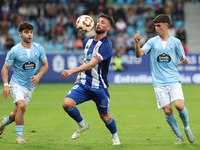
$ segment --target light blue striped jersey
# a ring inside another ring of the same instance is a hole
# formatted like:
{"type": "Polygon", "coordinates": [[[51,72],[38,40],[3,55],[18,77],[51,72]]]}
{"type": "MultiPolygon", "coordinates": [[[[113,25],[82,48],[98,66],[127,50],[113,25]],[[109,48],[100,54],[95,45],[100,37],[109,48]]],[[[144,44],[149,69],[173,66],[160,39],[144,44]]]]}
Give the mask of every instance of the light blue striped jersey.
{"type": "Polygon", "coordinates": [[[7,64],[9,66],[13,65],[14,67],[14,71],[12,77],[13,80],[17,83],[28,89],[32,89],[31,90],[35,89],[35,87],[33,87],[32,88],[31,83],[28,82],[32,80],[30,77],[37,74],[39,72],[40,68],[40,61],[42,61],[46,60],[46,55],[44,50],[43,47],[36,43],[32,42],[32,44],[29,50],[27,50],[21,45],[23,44],[19,43],[13,47],[11,49],[7,54],[6,61],[5,59],[5,64],[7,64]]]}
{"type": "Polygon", "coordinates": [[[107,76],[111,58],[113,55],[113,50],[112,45],[110,41],[107,37],[105,37],[98,41],[94,41],[94,36],[84,40],[83,45],[84,53],[84,57],[83,64],[89,63],[92,58],[93,58],[97,59],[99,63],[93,68],[90,70],[86,70],[88,71],[81,72],[81,75],[80,82],[85,85],[85,84],[88,85],[93,88],[99,89],[99,87],[107,88],[108,87],[107,76]]]}
{"type": "Polygon", "coordinates": [[[181,56],[185,57],[185,55],[182,44],[181,44],[180,40],[170,35],[170,36],[166,42],[166,44],[165,48],[163,48],[162,41],[160,37],[159,36],[155,36],[155,37],[149,39],[147,42],[141,49],[144,51],[145,55],[150,51],[150,60],[151,72],[153,79],[153,86],[164,86],[175,83],[180,82],[181,82],[181,77],[178,71],[178,61],[180,61],[181,56]]]}

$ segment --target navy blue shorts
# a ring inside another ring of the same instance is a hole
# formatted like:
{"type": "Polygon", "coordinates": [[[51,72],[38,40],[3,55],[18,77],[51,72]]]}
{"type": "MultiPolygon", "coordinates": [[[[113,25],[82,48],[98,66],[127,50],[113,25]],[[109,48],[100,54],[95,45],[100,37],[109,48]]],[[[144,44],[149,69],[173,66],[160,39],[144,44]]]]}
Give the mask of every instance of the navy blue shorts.
{"type": "Polygon", "coordinates": [[[81,82],[77,82],[68,93],[66,96],[76,101],[77,105],[87,101],[92,100],[94,101],[97,107],[99,113],[104,114],[108,114],[110,110],[110,101],[109,96],[108,89],[104,89],[103,87],[98,88],[100,89],[91,88],[91,87],[87,85],[83,85],[81,82]]]}

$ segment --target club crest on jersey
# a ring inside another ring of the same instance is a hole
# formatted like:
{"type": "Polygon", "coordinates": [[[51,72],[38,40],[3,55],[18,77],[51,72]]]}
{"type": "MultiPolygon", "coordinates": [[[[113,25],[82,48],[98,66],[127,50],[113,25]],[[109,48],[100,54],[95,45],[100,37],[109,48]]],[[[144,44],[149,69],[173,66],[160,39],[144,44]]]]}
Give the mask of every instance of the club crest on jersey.
{"type": "Polygon", "coordinates": [[[169,44],[171,51],[174,46],[172,43],[170,45],[169,44]]]}
{"type": "Polygon", "coordinates": [[[95,51],[97,51],[99,49],[99,45],[98,45],[95,47],[95,51]]]}
{"type": "Polygon", "coordinates": [[[171,57],[168,55],[164,53],[162,54],[157,57],[157,61],[158,63],[163,65],[167,64],[171,61],[171,57]]]}
{"type": "Polygon", "coordinates": [[[34,53],[37,59],[38,52],[36,50],[34,53]]]}
{"type": "Polygon", "coordinates": [[[34,62],[27,61],[29,62],[26,62],[23,66],[24,71],[30,72],[34,70],[36,66],[34,62]]]}

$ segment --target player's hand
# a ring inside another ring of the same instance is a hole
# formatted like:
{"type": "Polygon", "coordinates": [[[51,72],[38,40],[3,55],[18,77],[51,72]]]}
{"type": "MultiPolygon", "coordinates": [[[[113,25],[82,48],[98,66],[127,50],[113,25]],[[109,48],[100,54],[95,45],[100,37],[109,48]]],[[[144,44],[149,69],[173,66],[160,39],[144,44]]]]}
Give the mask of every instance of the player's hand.
{"type": "Polygon", "coordinates": [[[39,76],[36,75],[29,77],[33,79],[28,83],[32,83],[31,86],[36,87],[39,82],[40,78],[39,76]]]}
{"type": "Polygon", "coordinates": [[[181,59],[181,63],[182,65],[186,65],[188,62],[188,60],[185,56],[184,58],[182,54],[181,59]]]}
{"type": "Polygon", "coordinates": [[[10,87],[9,86],[5,86],[3,90],[2,98],[3,97],[5,99],[7,99],[9,94],[10,94],[10,87]]]}
{"type": "Polygon", "coordinates": [[[140,42],[141,36],[139,31],[137,31],[137,32],[134,38],[135,38],[135,42],[137,43],[140,42]]]}
{"type": "Polygon", "coordinates": [[[64,70],[61,74],[61,76],[60,77],[65,80],[66,78],[72,74],[71,70],[64,70]]]}

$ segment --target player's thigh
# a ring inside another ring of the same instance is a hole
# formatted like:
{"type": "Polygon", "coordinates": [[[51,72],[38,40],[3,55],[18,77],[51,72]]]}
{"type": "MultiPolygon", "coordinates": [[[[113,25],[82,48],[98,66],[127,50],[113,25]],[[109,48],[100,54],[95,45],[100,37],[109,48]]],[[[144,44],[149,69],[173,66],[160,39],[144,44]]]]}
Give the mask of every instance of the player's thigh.
{"type": "Polygon", "coordinates": [[[77,105],[82,103],[91,99],[88,94],[86,90],[82,84],[83,83],[77,82],[70,90],[66,96],[65,97],[64,102],[65,100],[68,101],[74,100],[75,101],[77,105]]]}
{"type": "Polygon", "coordinates": [[[171,103],[171,101],[170,97],[169,92],[166,86],[162,86],[164,87],[154,87],[154,89],[156,96],[158,109],[162,109],[163,108],[169,104],[171,103]]]}
{"type": "Polygon", "coordinates": [[[180,83],[177,83],[170,85],[170,93],[171,101],[179,100],[183,100],[184,102],[184,97],[181,84],[180,83]]]}
{"type": "Polygon", "coordinates": [[[110,100],[109,95],[107,89],[101,88],[99,89],[92,89],[92,98],[96,105],[99,113],[102,114],[108,114],[110,111],[110,100]]]}
{"type": "Polygon", "coordinates": [[[15,103],[15,105],[18,101],[22,100],[26,101],[25,102],[27,106],[31,98],[33,91],[34,90],[29,90],[25,88],[18,84],[12,82],[11,85],[11,94],[13,98],[13,103],[15,103]]]}

